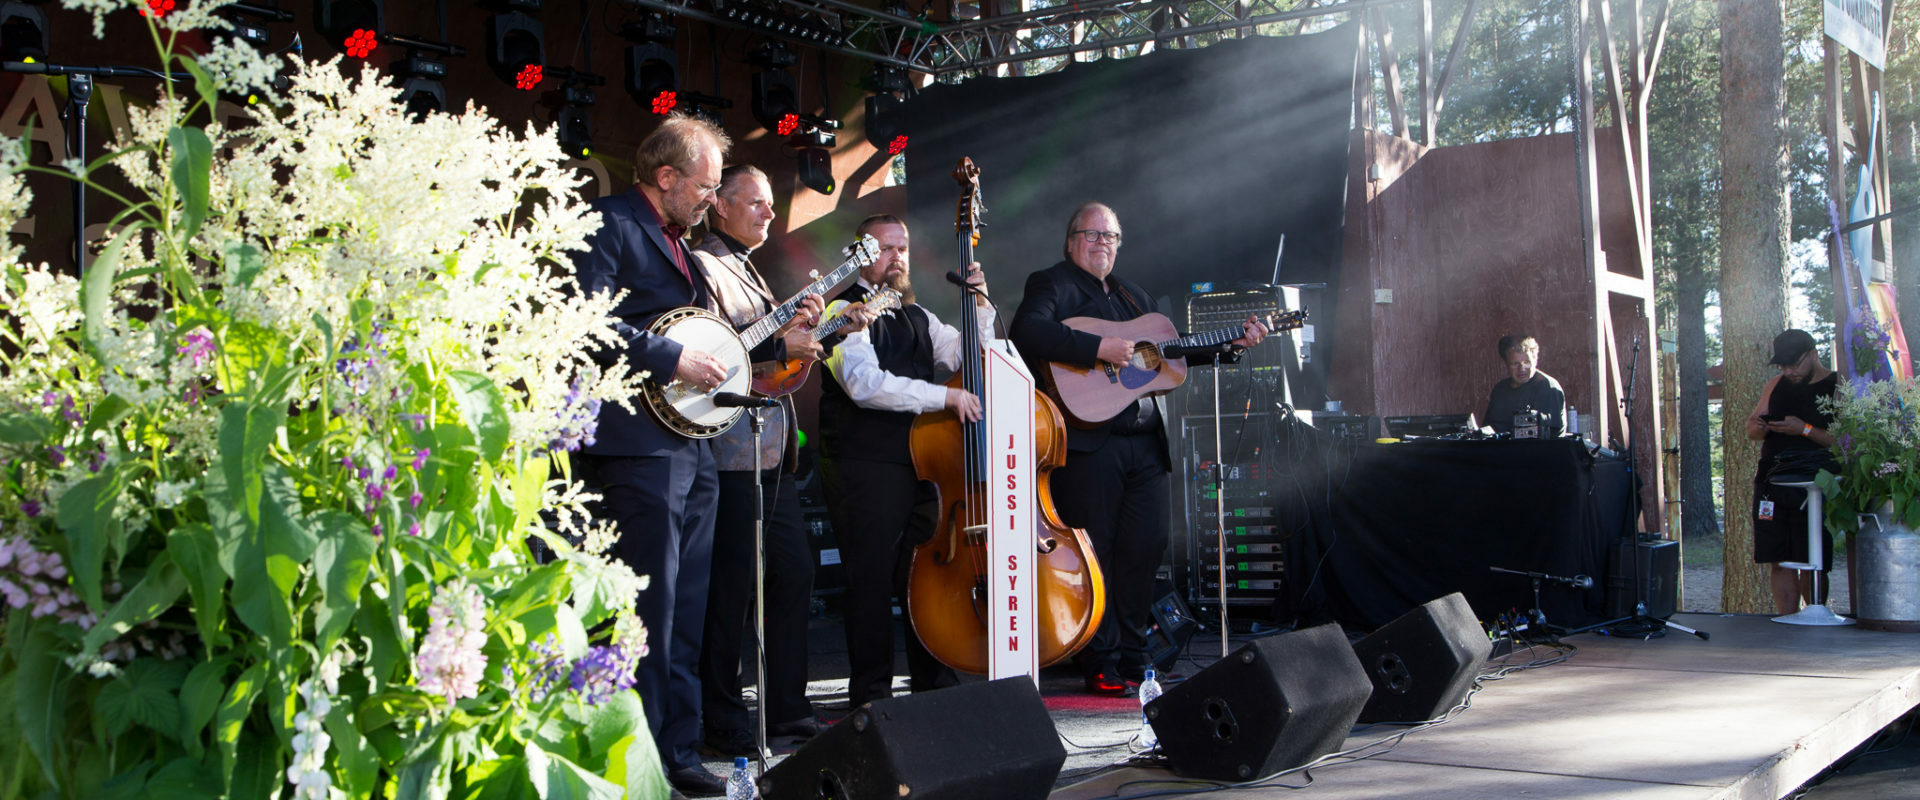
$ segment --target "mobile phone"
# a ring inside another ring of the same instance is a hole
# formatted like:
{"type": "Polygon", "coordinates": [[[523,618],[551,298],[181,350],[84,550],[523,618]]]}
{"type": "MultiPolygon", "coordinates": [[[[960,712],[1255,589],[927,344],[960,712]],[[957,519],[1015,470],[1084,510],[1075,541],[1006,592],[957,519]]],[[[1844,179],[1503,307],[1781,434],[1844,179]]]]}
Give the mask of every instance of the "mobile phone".
{"type": "Polygon", "coordinates": [[[1760,415],[1759,419],[1764,422],[1770,422],[1782,420],[1784,418],[1782,415],[1769,413],[1769,414],[1760,415]]]}

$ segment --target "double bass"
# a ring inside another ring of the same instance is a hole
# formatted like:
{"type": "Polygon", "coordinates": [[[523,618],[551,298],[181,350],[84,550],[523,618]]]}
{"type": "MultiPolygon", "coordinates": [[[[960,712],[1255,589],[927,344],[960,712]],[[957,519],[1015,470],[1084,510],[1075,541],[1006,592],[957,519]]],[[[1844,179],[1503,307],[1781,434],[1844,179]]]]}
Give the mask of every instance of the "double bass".
{"type": "MultiPolygon", "coordinates": [[[[908,578],[908,612],[918,636],[931,654],[955,670],[973,673],[987,672],[989,623],[987,607],[989,493],[987,489],[987,424],[984,405],[982,420],[967,423],[950,409],[923,414],[915,419],[910,436],[911,459],[919,477],[936,485],[939,509],[933,537],[915,550],[908,578]]],[[[1031,488],[1035,512],[1034,573],[1039,665],[1048,666],[1071,656],[1093,638],[1105,609],[1105,583],[1085,532],[1063,524],[1052,501],[1047,472],[1064,464],[1067,451],[1065,421],[1057,405],[1036,389],[1033,402],[1034,484],[1031,488]]],[[[963,335],[960,368],[947,384],[986,398],[983,346],[977,326],[973,286],[964,286],[958,327],[963,335]]],[[[956,216],[961,265],[973,264],[980,226],[981,206],[977,167],[964,156],[952,174],[963,190],[956,216]]]]}

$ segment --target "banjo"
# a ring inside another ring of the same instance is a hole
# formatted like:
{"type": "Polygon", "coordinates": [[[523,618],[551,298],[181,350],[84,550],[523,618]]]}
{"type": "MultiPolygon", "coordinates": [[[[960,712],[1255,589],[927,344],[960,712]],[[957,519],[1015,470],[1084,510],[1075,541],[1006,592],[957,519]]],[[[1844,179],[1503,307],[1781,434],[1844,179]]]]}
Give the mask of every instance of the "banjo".
{"type": "Polygon", "coordinates": [[[702,308],[685,307],[666,312],[649,326],[649,332],[676,342],[687,348],[704,351],[721,361],[725,371],[723,381],[710,392],[676,379],[664,384],[649,380],[642,383],[642,396],[648,412],[661,425],[681,435],[697,439],[711,438],[728,430],[743,412],[742,408],[717,405],[714,398],[722,394],[744,395],[750,391],[752,374],[748,353],[778,332],[797,315],[801,299],[810,294],[824,295],[879,256],[879,245],[872,236],[865,236],[842,251],[847,260],[827,274],[810,273],[814,280],[789,299],[738,333],[723,318],[702,308]]]}

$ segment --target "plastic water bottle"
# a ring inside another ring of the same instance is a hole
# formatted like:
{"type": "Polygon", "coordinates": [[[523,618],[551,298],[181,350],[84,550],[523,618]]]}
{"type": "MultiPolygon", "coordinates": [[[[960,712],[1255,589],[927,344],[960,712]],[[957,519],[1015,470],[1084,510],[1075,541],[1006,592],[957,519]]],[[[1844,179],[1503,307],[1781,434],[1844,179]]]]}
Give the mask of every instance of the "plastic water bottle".
{"type": "Polygon", "coordinates": [[[1138,695],[1142,709],[1142,723],[1140,738],[1144,747],[1150,749],[1157,746],[1157,736],[1145,711],[1146,705],[1162,695],[1163,691],[1153,668],[1149,667],[1145,671],[1143,680],[1138,688],[1138,695]]]}
{"type": "Polygon", "coordinates": [[[748,759],[744,757],[736,757],[733,770],[727,782],[726,793],[727,800],[754,800],[757,796],[757,790],[748,766],[748,759]]]}

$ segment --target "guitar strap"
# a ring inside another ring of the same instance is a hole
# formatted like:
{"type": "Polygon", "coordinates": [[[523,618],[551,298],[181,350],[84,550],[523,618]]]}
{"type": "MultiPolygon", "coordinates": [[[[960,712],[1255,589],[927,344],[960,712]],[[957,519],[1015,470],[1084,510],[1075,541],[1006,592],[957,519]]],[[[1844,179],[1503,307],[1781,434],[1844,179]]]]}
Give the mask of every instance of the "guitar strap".
{"type": "Polygon", "coordinates": [[[1121,296],[1129,307],[1134,311],[1136,318],[1144,315],[1148,313],[1133,297],[1130,291],[1118,279],[1114,279],[1114,286],[1118,289],[1121,296]]]}

